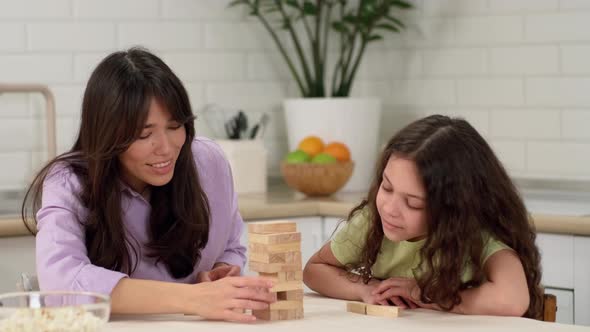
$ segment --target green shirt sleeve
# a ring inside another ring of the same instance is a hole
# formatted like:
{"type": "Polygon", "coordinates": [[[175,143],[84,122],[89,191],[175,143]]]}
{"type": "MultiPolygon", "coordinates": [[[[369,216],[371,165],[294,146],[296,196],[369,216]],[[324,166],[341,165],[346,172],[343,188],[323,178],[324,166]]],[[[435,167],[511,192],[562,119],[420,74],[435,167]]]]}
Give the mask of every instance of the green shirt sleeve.
{"type": "Polygon", "coordinates": [[[486,263],[487,259],[497,252],[504,249],[511,249],[511,248],[502,242],[498,240],[493,237],[484,234],[484,238],[486,242],[486,244],[483,249],[482,254],[482,265],[486,263]]]}
{"type": "Polygon", "coordinates": [[[363,209],[351,218],[340,231],[338,231],[332,240],[330,245],[333,253],[336,258],[342,265],[355,264],[359,263],[362,250],[365,244],[367,234],[370,222],[369,214],[367,209],[363,209]]]}

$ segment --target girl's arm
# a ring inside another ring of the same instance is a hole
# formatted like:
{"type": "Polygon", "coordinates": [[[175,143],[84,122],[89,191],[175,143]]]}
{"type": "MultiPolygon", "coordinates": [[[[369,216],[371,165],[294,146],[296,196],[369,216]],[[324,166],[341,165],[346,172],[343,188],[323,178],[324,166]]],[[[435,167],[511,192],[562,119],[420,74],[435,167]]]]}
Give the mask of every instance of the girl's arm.
{"type": "Polygon", "coordinates": [[[530,300],[527,282],[522,264],[519,258],[513,250],[505,249],[495,253],[487,259],[484,268],[487,277],[487,281],[478,287],[462,291],[460,295],[462,299],[461,304],[455,307],[452,311],[457,313],[468,314],[512,316],[522,316],[528,308],[530,300]]]}
{"type": "Polygon", "coordinates": [[[316,292],[326,296],[347,300],[363,301],[369,303],[376,303],[371,292],[379,282],[375,280],[366,285],[362,282],[361,278],[350,279],[344,266],[337,260],[332,251],[331,246],[331,242],[328,242],[316,253],[310,258],[305,267],[303,273],[303,279],[305,284],[316,292]]]}
{"type": "Polygon", "coordinates": [[[254,316],[233,311],[232,309],[247,309],[260,310],[268,308],[268,303],[276,302],[276,296],[268,291],[272,285],[272,281],[257,277],[228,277],[212,282],[207,282],[196,284],[185,284],[148,280],[122,278],[112,291],[111,298],[112,312],[118,314],[160,314],[181,313],[201,316],[209,319],[239,321],[245,322],[255,320],[254,316]]]}
{"type": "MultiPolygon", "coordinates": [[[[460,292],[461,303],[453,308],[451,312],[463,314],[482,315],[515,316],[522,316],[528,308],[530,300],[527,283],[522,265],[517,255],[511,249],[503,249],[491,255],[487,260],[484,266],[487,281],[480,286],[465,290],[460,292]]],[[[378,302],[387,299],[393,299],[397,296],[410,301],[423,308],[443,310],[438,304],[427,304],[420,301],[420,291],[414,278],[408,278],[395,277],[384,280],[373,291],[378,302]]]]}

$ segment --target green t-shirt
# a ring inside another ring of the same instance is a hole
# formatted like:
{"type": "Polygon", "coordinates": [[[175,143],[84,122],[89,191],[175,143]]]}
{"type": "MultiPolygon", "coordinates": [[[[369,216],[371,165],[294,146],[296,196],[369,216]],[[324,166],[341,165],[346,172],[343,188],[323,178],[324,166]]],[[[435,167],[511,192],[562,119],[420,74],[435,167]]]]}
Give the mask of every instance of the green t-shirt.
{"type": "MultiPolygon", "coordinates": [[[[413,269],[419,265],[420,261],[420,256],[419,252],[425,243],[425,239],[413,242],[407,241],[394,242],[384,237],[382,241],[380,250],[375,263],[371,268],[373,276],[378,279],[385,279],[393,277],[401,277],[414,278],[413,269]]],[[[344,265],[351,265],[356,266],[360,261],[360,257],[370,222],[368,214],[368,210],[365,209],[353,217],[335,236],[331,241],[331,249],[334,255],[339,262],[344,265]]],[[[500,250],[509,248],[507,245],[489,236],[481,235],[485,237],[485,245],[482,254],[482,260],[483,264],[492,255],[500,250]]],[[[463,272],[462,277],[463,282],[469,281],[472,277],[472,270],[471,266],[467,266],[463,272]]]]}

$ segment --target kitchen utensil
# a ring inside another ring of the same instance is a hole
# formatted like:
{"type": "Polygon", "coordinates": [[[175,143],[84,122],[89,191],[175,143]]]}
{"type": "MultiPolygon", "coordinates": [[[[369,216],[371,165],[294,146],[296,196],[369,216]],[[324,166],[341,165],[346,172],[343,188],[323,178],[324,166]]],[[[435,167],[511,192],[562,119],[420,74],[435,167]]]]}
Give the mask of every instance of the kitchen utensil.
{"type": "Polygon", "coordinates": [[[225,123],[225,127],[226,133],[229,139],[239,139],[243,137],[242,132],[246,131],[248,127],[248,122],[247,117],[243,111],[239,111],[236,116],[232,117],[225,123]]]}

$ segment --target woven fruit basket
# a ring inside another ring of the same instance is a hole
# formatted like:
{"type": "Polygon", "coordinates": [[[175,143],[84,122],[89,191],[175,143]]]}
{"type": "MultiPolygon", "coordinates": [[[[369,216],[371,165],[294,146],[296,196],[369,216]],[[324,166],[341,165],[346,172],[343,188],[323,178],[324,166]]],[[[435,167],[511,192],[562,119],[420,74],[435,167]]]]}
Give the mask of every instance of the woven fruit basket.
{"type": "Polygon", "coordinates": [[[334,193],[341,189],[347,182],[350,178],[353,172],[354,166],[354,162],[351,161],[347,162],[339,162],[327,164],[301,163],[291,163],[281,162],[281,172],[285,181],[289,187],[310,196],[326,196],[334,193]]]}

